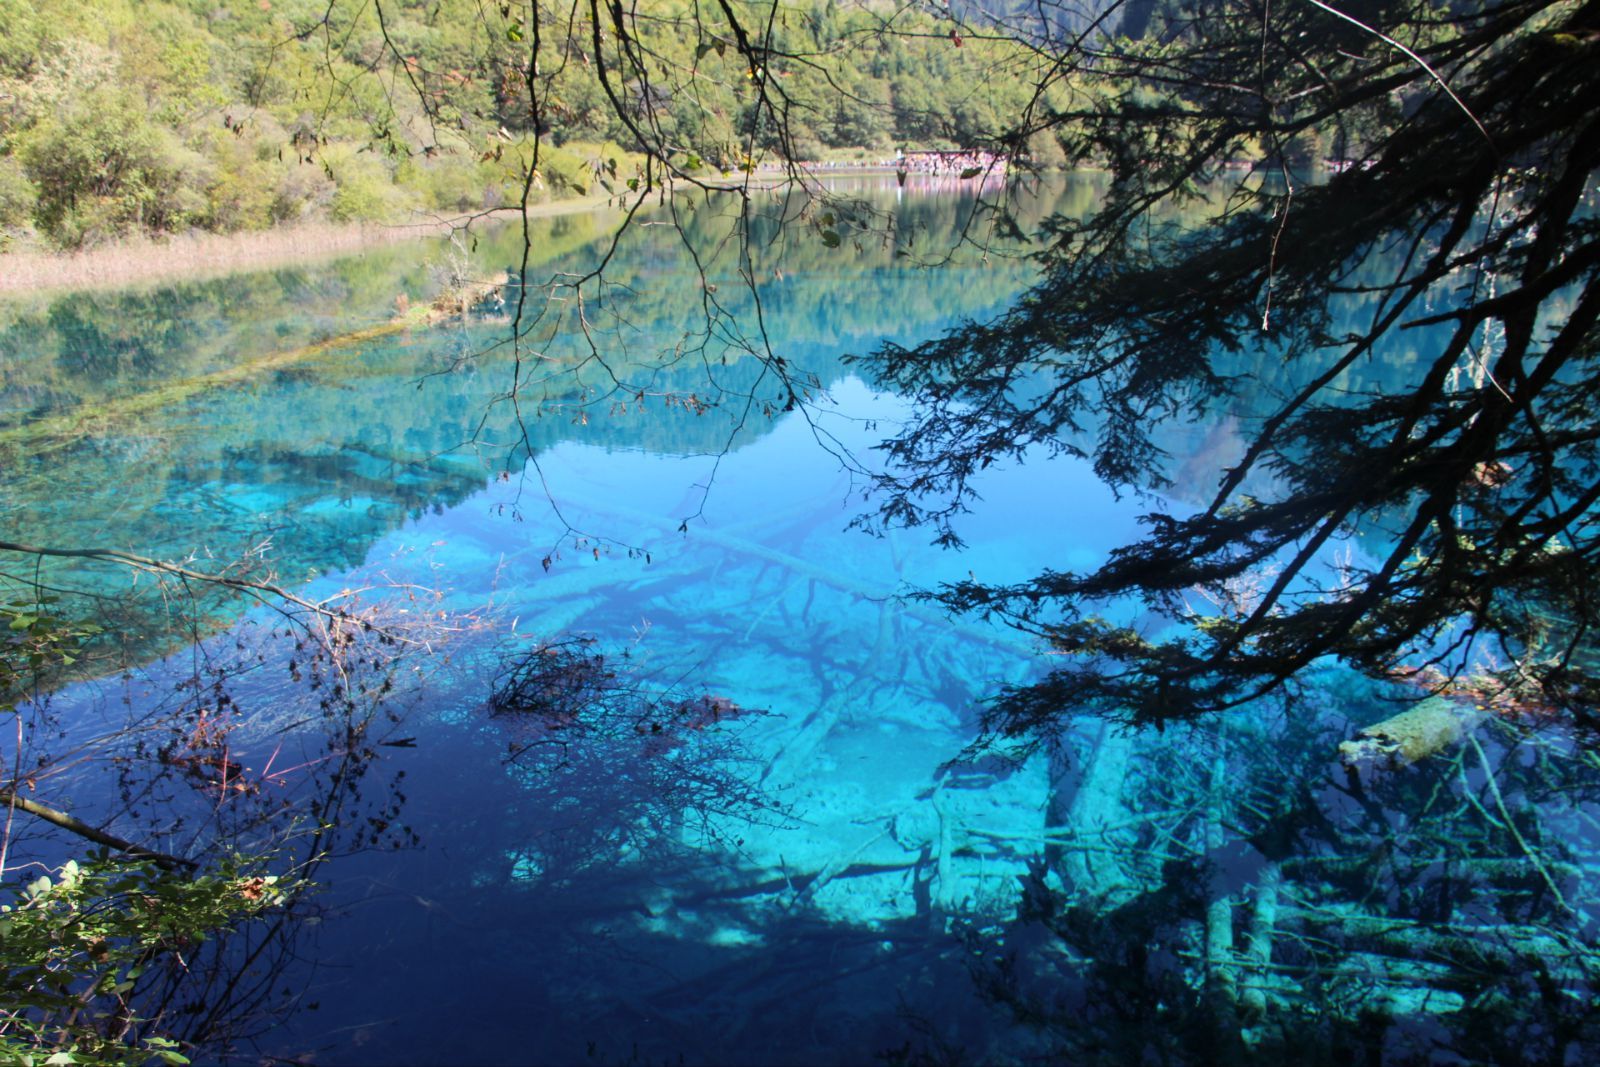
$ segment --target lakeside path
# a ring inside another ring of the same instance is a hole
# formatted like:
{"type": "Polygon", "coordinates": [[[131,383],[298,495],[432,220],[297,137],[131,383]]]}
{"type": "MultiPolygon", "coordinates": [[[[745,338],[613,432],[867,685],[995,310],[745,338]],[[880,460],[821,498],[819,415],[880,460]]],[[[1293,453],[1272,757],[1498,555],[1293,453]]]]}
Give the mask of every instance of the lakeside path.
{"type": "MultiPolygon", "coordinates": [[[[514,208],[485,213],[390,224],[312,224],[233,234],[193,233],[161,239],[133,239],[76,253],[26,252],[0,254],[0,294],[42,293],[47,291],[128,288],[150,283],[204,278],[337,258],[372,248],[447,234],[464,223],[503,225],[521,214],[514,208]]],[[[528,218],[540,218],[598,210],[616,202],[612,196],[585,196],[528,206],[528,218]]]]}

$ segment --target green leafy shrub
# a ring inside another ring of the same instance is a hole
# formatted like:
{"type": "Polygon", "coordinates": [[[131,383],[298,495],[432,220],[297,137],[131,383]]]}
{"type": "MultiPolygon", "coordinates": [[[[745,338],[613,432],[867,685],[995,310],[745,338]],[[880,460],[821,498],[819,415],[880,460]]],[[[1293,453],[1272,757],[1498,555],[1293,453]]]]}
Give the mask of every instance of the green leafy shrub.
{"type": "Polygon", "coordinates": [[[84,1065],[187,1064],[181,1044],[139,1013],[140,994],[209,938],[288,901],[296,887],[233,859],[212,872],[176,873],[148,861],[125,861],[99,856],[81,865],[74,861],[11,892],[0,913],[0,1062],[33,1065],[84,1065]]]}
{"type": "Polygon", "coordinates": [[[409,205],[404,192],[394,186],[387,169],[381,161],[369,153],[359,153],[342,147],[327,152],[323,159],[325,170],[335,185],[329,208],[330,217],[337,221],[383,221],[397,218],[409,205]]]}
{"type": "Polygon", "coordinates": [[[281,172],[273,189],[269,213],[273,223],[292,222],[326,209],[334,197],[335,185],[322,169],[310,163],[294,163],[281,172]]]}
{"type": "Polygon", "coordinates": [[[22,139],[21,157],[26,173],[38,190],[35,222],[60,247],[83,247],[139,230],[157,233],[183,228],[204,207],[205,160],[187,148],[171,132],[154,125],[134,94],[113,85],[98,86],[38,123],[22,139]]]}
{"type": "Polygon", "coordinates": [[[448,212],[464,211],[483,206],[486,188],[493,184],[493,173],[485,170],[484,165],[462,152],[443,153],[432,159],[414,157],[403,162],[396,172],[396,182],[415,196],[420,204],[430,209],[448,212]]]}
{"type": "Polygon", "coordinates": [[[26,73],[37,61],[45,40],[44,26],[33,5],[27,0],[0,0],[0,27],[4,28],[0,35],[0,76],[26,73]]]}
{"type": "Polygon", "coordinates": [[[200,151],[211,163],[205,194],[205,204],[198,221],[206,229],[221,232],[267,228],[273,223],[278,181],[284,166],[262,151],[263,141],[255,136],[244,136],[220,125],[208,130],[201,143],[200,151]]]}
{"type": "Polygon", "coordinates": [[[38,192],[27,176],[19,160],[10,155],[0,155],[0,247],[4,247],[9,235],[21,230],[29,223],[38,192]]]}

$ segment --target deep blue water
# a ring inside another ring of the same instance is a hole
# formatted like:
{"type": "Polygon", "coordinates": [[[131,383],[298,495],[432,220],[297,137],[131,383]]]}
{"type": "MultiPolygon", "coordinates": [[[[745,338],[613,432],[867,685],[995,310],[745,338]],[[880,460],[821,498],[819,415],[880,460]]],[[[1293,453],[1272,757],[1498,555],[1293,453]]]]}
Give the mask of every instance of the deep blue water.
{"type": "MultiPolygon", "coordinates": [[[[662,226],[634,232],[585,303],[540,283],[580,272],[604,250],[605,219],[554,219],[538,232],[518,371],[504,308],[484,307],[468,322],[273,360],[321,338],[385,321],[399,292],[424,297],[448,248],[385,250],[362,260],[150,292],[72,295],[6,309],[0,413],[9,482],[0,527],[30,542],[114,547],[214,568],[240,561],[311,599],[341,597],[366,622],[335,660],[269,608],[185,600],[191,590],[81,565],[50,572],[51,583],[111,595],[140,637],[125,668],[61,691],[33,710],[46,759],[129,722],[146,741],[93,745],[59,780],[79,811],[172,852],[219,838],[277,844],[283,866],[310,861],[319,888],[280,930],[238,933],[230,950],[261,997],[208,985],[198,999],[233,1004],[234,1055],[327,1063],[548,1062],[1012,1062],[1072,1055],[1103,1062],[1206,1056],[1206,938],[1221,906],[1240,962],[1263,920],[1276,954],[1236,968],[1273,1009],[1240,1009],[1246,1048],[1328,1033],[1331,1049],[1450,1060],[1552,1033],[1585,1002],[1588,956],[1563,955],[1544,1016],[1506,1010],[1548,938],[1593,945],[1594,758],[1559,738],[1485,729],[1481,744],[1359,788],[1336,766],[1336,744],[1416,696],[1326,667],[1290,697],[1202,727],[1128,736],[1084,720],[1054,753],[999,750],[960,764],[985,696],[1047,669],[1051,658],[1021,633],[900,597],[947,580],[1017,581],[1046,567],[1087,569],[1137,534],[1139,514],[1199,498],[1236,450],[1249,410],[1170,431],[1178,482],[1169,500],[1113,495],[1083,462],[1061,457],[987,471],[960,551],[932,548],[916,529],[874,538],[849,524],[869,509],[874,450],[907,410],[839,360],[888,340],[909,342],[1001,308],[1028,284],[1030,264],[998,254],[924,270],[973,202],[875,195],[900,237],[829,251],[802,226],[757,234],[761,338],[722,206],[683,204],[685,238],[662,226]],[[493,714],[488,702],[528,660],[548,665],[536,710],[493,714]],[[1499,956],[1439,958],[1438,938],[1499,927],[1499,956]],[[797,410],[751,352],[770,347],[808,388],[797,410]],[[227,774],[196,764],[200,719],[225,734],[227,774]],[[706,256],[703,278],[682,254],[685,240],[706,256]],[[1079,909],[1043,908],[1047,890],[1079,909]]],[[[517,261],[515,234],[485,234],[470,259],[480,273],[517,261]]],[[[1094,191],[1088,178],[1053,193],[1061,210],[1082,210],[1094,191]]],[[[1153,634],[1167,623],[1119,608],[1153,634]]]]}

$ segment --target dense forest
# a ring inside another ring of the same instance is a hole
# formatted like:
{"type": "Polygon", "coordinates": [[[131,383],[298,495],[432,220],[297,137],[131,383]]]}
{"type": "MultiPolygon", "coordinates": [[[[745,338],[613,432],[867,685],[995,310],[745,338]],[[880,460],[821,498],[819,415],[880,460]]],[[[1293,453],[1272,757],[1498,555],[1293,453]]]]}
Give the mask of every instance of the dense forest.
{"type": "Polygon", "coordinates": [[[698,22],[691,4],[657,3],[637,19],[633,40],[659,78],[600,79],[593,57],[617,47],[582,8],[569,20],[545,20],[547,55],[560,60],[534,77],[525,68],[532,15],[511,3],[486,8],[468,0],[414,0],[346,7],[307,0],[136,2],[129,0],[0,0],[0,249],[35,239],[62,249],[90,246],[130,234],[252,231],[301,220],[388,221],[416,212],[463,212],[534,200],[619,188],[636,165],[628,121],[645,119],[679,149],[682,167],[733,172],[784,156],[819,161],[853,148],[855,158],[883,159],[897,148],[988,147],[1029,103],[1031,50],[1010,39],[965,39],[948,24],[891,7],[794,0],[769,10],[772,70],[787,107],[781,125],[757,108],[750,66],[729,38],[698,22]]]}

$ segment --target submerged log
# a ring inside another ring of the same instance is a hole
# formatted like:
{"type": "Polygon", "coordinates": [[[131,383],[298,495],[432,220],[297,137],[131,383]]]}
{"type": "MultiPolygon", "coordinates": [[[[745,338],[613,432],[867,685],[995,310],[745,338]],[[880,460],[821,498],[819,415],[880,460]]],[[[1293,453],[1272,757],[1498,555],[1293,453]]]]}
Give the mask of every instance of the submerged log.
{"type": "Polygon", "coordinates": [[[936,876],[930,901],[936,909],[945,912],[955,912],[961,902],[956,883],[957,879],[954,868],[953,819],[946,807],[944,789],[946,784],[942,782],[933,790],[931,801],[937,820],[938,832],[934,844],[936,851],[934,857],[936,876]]]}
{"type": "Polygon", "coordinates": [[[1265,1010],[1267,990],[1271,982],[1270,967],[1272,960],[1272,948],[1279,910],[1279,890],[1281,883],[1281,869],[1278,863],[1268,863],[1262,870],[1257,884],[1244,953],[1248,978],[1241,992],[1241,1003],[1244,1008],[1258,1014],[1265,1010]]]}
{"type": "Polygon", "coordinates": [[[487,278],[469,279],[456,286],[449,287],[429,304],[412,307],[402,299],[398,305],[394,323],[407,328],[433,326],[459,316],[463,317],[479,304],[499,295],[509,282],[509,275],[503,271],[487,278]]]}
{"type": "Polygon", "coordinates": [[[496,278],[467,283],[465,295],[446,293],[431,304],[410,308],[388,321],[353,330],[296,348],[247,357],[215,371],[181,379],[165,381],[145,391],[80,406],[57,415],[0,429],[0,446],[28,445],[36,452],[64,446],[161,409],[175,407],[205,393],[237,385],[308,362],[335,351],[355,347],[411,329],[435,326],[462,313],[459,309],[482,301],[507,283],[503,273],[496,278]]]}
{"type": "Polygon", "coordinates": [[[1115,828],[1126,823],[1128,812],[1121,796],[1133,748],[1132,736],[1109,723],[1102,722],[1090,753],[1086,759],[1075,789],[1068,794],[1062,774],[1053,783],[1045,815],[1051,842],[1046,848],[1046,861],[1058,873],[1070,893],[1098,898],[1129,887],[1132,880],[1116,852],[1109,855],[1099,846],[1110,843],[1107,835],[1115,828]]]}
{"type": "Polygon", "coordinates": [[[1281,912],[1282,919],[1319,930],[1320,936],[1335,938],[1356,949],[1385,956],[1413,959],[1463,969],[1458,977],[1448,974],[1445,981],[1476,982],[1482,978],[1476,971],[1487,966],[1507,973],[1536,963],[1556,977],[1581,977],[1591,981],[1600,976],[1600,952],[1541,926],[1518,924],[1425,923],[1376,915],[1348,905],[1319,907],[1298,906],[1281,912]]]}
{"type": "Polygon", "coordinates": [[[1378,875],[1380,865],[1386,875],[1404,879],[1413,879],[1424,876],[1467,878],[1493,883],[1521,882],[1542,877],[1540,868],[1553,877],[1572,881],[1582,876],[1584,868],[1571,862],[1541,860],[1538,864],[1526,856],[1455,856],[1440,858],[1421,856],[1399,856],[1389,853],[1376,852],[1361,856],[1298,856],[1283,860],[1283,866],[1296,875],[1328,879],[1353,879],[1370,881],[1378,875]]]}
{"type": "Polygon", "coordinates": [[[898,583],[885,583],[869,578],[851,576],[834,567],[820,565],[731,532],[705,525],[689,526],[671,518],[638,510],[616,502],[587,500],[572,494],[563,494],[562,501],[600,517],[606,517],[682,536],[685,541],[702,542],[733,553],[779,566],[800,577],[805,577],[863,600],[893,603],[897,614],[929,625],[937,629],[1032,660],[1040,652],[1035,644],[1016,631],[974,624],[916,604],[897,600],[901,592],[898,583]]]}
{"type": "Polygon", "coordinates": [[[1487,711],[1479,708],[1465,707],[1442,697],[1435,696],[1381,722],[1358,731],[1356,738],[1339,744],[1339,759],[1348,770],[1396,769],[1408,766],[1453,747],[1467,738],[1487,717],[1487,711]]]}
{"type": "MultiPolygon", "coordinates": [[[[1213,1000],[1220,1019],[1224,1005],[1236,1003],[1238,995],[1238,980],[1233,923],[1233,898],[1219,884],[1213,884],[1205,911],[1205,976],[1207,993],[1213,1000]]],[[[1227,782],[1227,766],[1220,754],[1213,761],[1203,828],[1205,851],[1209,854],[1219,853],[1228,841],[1223,828],[1223,803],[1227,782]]]]}
{"type": "Polygon", "coordinates": [[[1243,1001],[1246,1005],[1258,999],[1262,1005],[1318,1013],[1332,1012],[1349,1018],[1362,1015],[1407,1016],[1448,1014],[1461,1010],[1466,1001],[1462,993],[1441,987],[1449,981],[1451,971],[1447,966],[1358,952],[1325,965],[1273,965],[1270,975],[1258,975],[1248,980],[1243,1001]]]}

